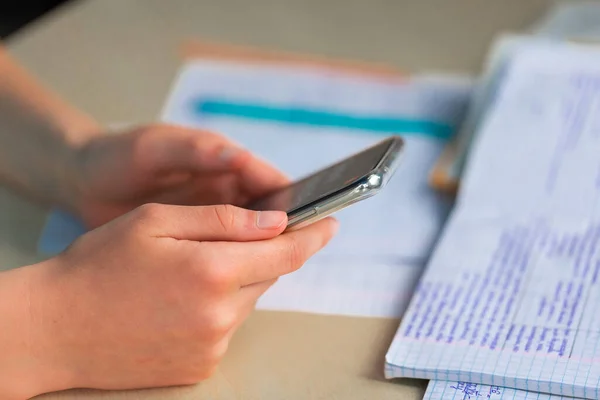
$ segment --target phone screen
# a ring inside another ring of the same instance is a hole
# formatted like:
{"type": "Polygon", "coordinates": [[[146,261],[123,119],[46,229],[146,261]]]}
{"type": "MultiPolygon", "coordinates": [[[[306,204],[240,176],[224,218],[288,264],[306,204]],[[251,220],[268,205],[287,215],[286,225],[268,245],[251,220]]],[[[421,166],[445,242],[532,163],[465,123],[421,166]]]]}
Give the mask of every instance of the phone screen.
{"type": "Polygon", "coordinates": [[[246,208],[258,211],[274,210],[292,212],[339,191],[363,178],[374,169],[385,155],[391,144],[391,140],[386,140],[355,155],[279,190],[265,197],[250,203],[246,208]]]}

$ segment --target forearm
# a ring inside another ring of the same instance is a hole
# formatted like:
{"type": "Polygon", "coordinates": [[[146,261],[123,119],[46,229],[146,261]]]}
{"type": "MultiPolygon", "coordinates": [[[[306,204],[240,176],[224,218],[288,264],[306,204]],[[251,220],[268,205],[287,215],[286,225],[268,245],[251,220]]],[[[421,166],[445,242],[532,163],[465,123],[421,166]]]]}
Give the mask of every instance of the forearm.
{"type": "Polygon", "coordinates": [[[54,335],[45,328],[53,323],[54,317],[47,311],[52,307],[51,301],[44,296],[44,275],[45,263],[0,273],[0,343],[0,391],[2,399],[26,399],[42,393],[64,389],[68,387],[69,378],[61,364],[63,360],[53,356],[54,350],[51,344],[54,335]]]}
{"type": "Polygon", "coordinates": [[[90,137],[96,134],[100,130],[98,125],[93,119],[72,107],[41,85],[12,59],[0,45],[0,180],[29,195],[47,203],[59,204],[67,208],[72,207],[73,185],[71,177],[73,171],[75,150],[90,137]]]}

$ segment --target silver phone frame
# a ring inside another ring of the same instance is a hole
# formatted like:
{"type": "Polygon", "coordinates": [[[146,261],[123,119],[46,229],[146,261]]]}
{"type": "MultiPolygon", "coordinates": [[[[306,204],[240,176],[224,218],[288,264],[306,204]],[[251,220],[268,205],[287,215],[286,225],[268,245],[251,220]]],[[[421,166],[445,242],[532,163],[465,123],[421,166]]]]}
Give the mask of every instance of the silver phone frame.
{"type": "MultiPolygon", "coordinates": [[[[380,192],[387,184],[392,177],[400,162],[402,151],[404,148],[405,142],[401,136],[394,136],[383,140],[391,142],[386,152],[376,166],[364,177],[353,183],[336,195],[320,200],[308,209],[302,209],[288,213],[288,223],[286,229],[288,231],[299,229],[331,215],[351,205],[363,200],[371,197],[380,192]]],[[[370,148],[381,145],[381,141],[370,148]]]]}

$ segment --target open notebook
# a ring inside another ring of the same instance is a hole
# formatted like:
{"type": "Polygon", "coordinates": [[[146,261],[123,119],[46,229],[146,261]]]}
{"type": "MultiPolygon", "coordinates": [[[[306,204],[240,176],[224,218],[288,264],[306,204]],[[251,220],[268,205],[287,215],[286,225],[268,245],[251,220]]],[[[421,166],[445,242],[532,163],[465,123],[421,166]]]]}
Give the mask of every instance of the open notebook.
{"type": "Polygon", "coordinates": [[[596,318],[600,307],[600,195],[600,53],[595,50],[557,43],[551,46],[517,52],[507,67],[504,81],[475,142],[455,208],[436,248],[387,355],[386,372],[387,377],[408,377],[491,385],[566,396],[596,399],[600,397],[600,318],[596,318]]]}

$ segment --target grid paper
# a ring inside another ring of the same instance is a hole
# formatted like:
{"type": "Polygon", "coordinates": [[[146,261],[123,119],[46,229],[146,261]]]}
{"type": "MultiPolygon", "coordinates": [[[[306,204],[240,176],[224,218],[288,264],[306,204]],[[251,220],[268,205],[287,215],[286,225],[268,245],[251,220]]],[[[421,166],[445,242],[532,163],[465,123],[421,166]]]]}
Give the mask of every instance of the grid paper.
{"type": "Polygon", "coordinates": [[[568,397],[541,393],[494,386],[462,382],[430,381],[424,396],[424,400],[574,400],[574,397],[568,397]]]}
{"type": "Polygon", "coordinates": [[[456,206],[386,357],[386,376],[391,377],[412,377],[435,380],[469,382],[566,396],[596,399],[600,396],[600,319],[594,318],[600,305],[600,209],[600,54],[596,51],[557,43],[556,46],[518,51],[506,69],[505,79],[474,144],[456,206]]]}

